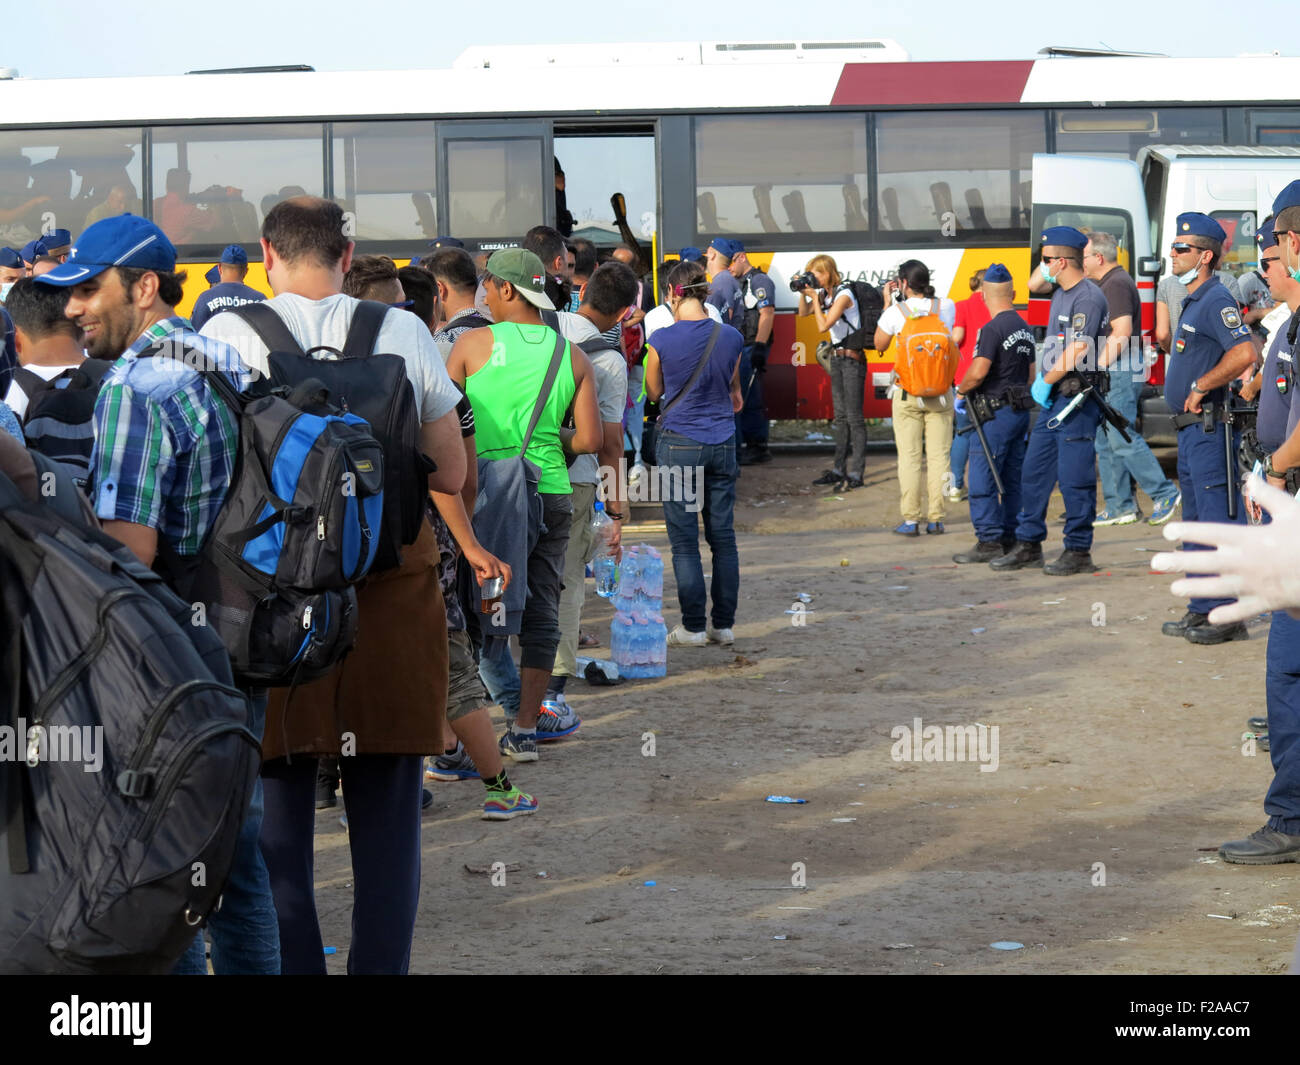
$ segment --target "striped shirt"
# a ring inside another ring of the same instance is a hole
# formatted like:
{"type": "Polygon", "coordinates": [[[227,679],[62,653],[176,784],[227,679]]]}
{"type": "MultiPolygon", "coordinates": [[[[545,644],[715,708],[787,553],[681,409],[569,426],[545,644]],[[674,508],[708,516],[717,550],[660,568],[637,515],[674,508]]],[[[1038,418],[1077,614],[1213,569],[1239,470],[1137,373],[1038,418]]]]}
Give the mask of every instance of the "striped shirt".
{"type": "Polygon", "coordinates": [[[235,416],[195,369],[174,358],[164,357],[137,358],[158,341],[170,341],[205,355],[212,365],[225,371],[241,392],[251,383],[251,374],[233,347],[195,333],[186,318],[172,317],[155,324],[123,353],[105,379],[94,410],[95,444],[91,462],[93,477],[91,503],[100,519],[131,522],[157,530],[180,556],[196,555],[226,497],[238,448],[238,424],[235,416]]]}

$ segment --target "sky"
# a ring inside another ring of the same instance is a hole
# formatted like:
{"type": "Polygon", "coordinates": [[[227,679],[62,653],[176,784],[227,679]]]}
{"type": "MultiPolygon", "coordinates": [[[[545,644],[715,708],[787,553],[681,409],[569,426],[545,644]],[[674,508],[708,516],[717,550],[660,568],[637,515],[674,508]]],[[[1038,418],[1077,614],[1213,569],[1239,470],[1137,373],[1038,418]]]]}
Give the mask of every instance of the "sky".
{"type": "Polygon", "coordinates": [[[469,45],[576,42],[741,41],[891,37],[919,60],[1024,59],[1048,45],[1100,47],[1192,57],[1237,55],[1273,51],[1300,56],[1300,25],[1293,0],[1255,0],[1240,18],[1229,4],[1193,0],[1170,6],[1111,0],[1051,4],[1006,0],[1003,14],[994,17],[995,5],[977,0],[834,4],[814,9],[815,19],[787,0],[751,0],[705,6],[621,1],[594,15],[589,4],[503,0],[487,4],[450,0],[372,7],[336,0],[314,0],[311,19],[302,17],[307,3],[237,0],[199,4],[136,0],[7,0],[0,42],[0,65],[32,78],[182,73],[203,68],[304,63],[322,70],[380,70],[447,67],[469,45]]]}

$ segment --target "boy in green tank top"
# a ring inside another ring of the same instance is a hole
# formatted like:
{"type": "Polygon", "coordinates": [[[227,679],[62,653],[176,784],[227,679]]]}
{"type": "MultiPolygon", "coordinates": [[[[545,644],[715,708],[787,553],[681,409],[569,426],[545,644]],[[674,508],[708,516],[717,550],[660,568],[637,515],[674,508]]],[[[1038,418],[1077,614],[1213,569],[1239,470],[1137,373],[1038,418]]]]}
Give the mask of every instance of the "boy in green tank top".
{"type": "MultiPolygon", "coordinates": [[[[519,634],[521,657],[518,675],[508,653],[498,659],[484,658],[479,670],[490,693],[504,708],[509,726],[501,741],[502,753],[517,761],[537,761],[537,718],[553,666],[559,638],[558,610],[562,572],[572,514],[566,456],[598,451],[603,439],[593,370],[585,354],[566,343],[561,367],[528,446],[526,457],[541,470],[539,490],[543,504],[544,531],[527,559],[526,573],[514,572],[513,580],[527,579],[528,594],[519,634]],[[571,402],[575,429],[567,430],[560,425],[571,402]]],[[[500,459],[517,455],[555,347],[555,332],[543,324],[538,310],[552,307],[544,292],[545,270],[536,255],[521,248],[497,250],[488,261],[483,282],[486,302],[496,324],[490,329],[469,330],[457,340],[447,360],[448,375],[465,389],[474,410],[479,459],[500,459]]]]}

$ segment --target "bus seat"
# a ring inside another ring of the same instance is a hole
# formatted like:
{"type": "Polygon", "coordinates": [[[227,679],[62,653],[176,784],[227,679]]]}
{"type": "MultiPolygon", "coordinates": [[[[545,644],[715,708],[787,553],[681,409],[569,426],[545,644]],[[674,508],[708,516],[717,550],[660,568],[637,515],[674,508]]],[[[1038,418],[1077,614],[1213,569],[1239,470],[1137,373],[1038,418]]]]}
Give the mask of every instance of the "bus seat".
{"type": "Polygon", "coordinates": [[[887,224],[891,230],[899,231],[904,228],[899,212],[899,199],[897,189],[891,186],[882,188],[880,192],[880,196],[887,224]]]}
{"type": "Polygon", "coordinates": [[[986,213],[980,189],[972,188],[965,191],[965,197],[970,215],[971,225],[974,230],[988,231],[993,228],[990,223],[986,213]]]}
{"type": "Polygon", "coordinates": [[[780,231],[780,227],[773,214],[771,196],[772,188],[771,184],[760,184],[753,187],[753,194],[757,210],[757,217],[764,232],[771,233],[780,231]]]}
{"type": "Polygon", "coordinates": [[[420,226],[426,238],[432,240],[439,236],[432,198],[428,193],[420,192],[413,192],[410,197],[415,208],[420,226]]]}
{"type": "Polygon", "coordinates": [[[866,201],[860,199],[857,186],[851,182],[845,184],[842,188],[845,206],[845,229],[851,231],[863,231],[868,229],[868,222],[863,210],[866,201]]]}
{"type": "Polygon", "coordinates": [[[810,232],[812,228],[806,214],[804,199],[801,191],[796,189],[782,197],[782,202],[787,214],[792,230],[801,233],[810,232]]]}
{"type": "Polygon", "coordinates": [[[930,191],[937,221],[942,227],[947,217],[956,218],[950,185],[946,182],[936,182],[930,185],[930,191]]]}
{"type": "Polygon", "coordinates": [[[697,206],[701,219],[701,231],[709,233],[717,233],[721,232],[716,205],[716,198],[713,192],[705,191],[697,196],[697,206]]]}

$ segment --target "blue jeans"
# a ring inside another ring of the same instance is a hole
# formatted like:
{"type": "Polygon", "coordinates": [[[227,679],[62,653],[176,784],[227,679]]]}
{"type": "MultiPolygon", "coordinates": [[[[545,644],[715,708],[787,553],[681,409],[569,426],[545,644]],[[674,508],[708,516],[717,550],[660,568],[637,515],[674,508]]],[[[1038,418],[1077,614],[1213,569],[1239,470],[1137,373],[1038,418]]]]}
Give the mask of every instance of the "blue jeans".
{"type": "Polygon", "coordinates": [[[1289,834],[1300,834],[1300,741],[1300,670],[1300,622],[1290,617],[1286,611],[1275,611],[1272,616],[1266,655],[1266,693],[1270,755],[1275,774],[1269,787],[1265,803],[1269,828],[1289,834]]]}
{"type": "MultiPolygon", "coordinates": [[[[280,975],[280,948],[279,927],[267,870],[259,842],[263,820],[264,796],[261,775],[256,780],[241,833],[237,842],[234,861],[222,895],[221,908],[209,916],[208,931],[212,939],[212,967],[217,975],[280,975]]],[[[204,936],[200,932],[172,970],[173,975],[207,975],[204,936]]],[[[260,742],[263,734],[268,695],[264,691],[249,697],[253,715],[250,727],[260,742]]]]}
{"type": "Polygon", "coordinates": [[[1041,544],[1046,538],[1046,513],[1053,488],[1059,482],[1066,509],[1064,547],[1087,553],[1092,545],[1096,498],[1095,439],[1101,413],[1096,404],[1086,398],[1056,429],[1047,428],[1047,422],[1062,412],[1071,399],[1057,396],[1048,412],[1041,411],[1030,434],[1022,471],[1022,504],[1016,531],[1017,541],[1041,544]]]}
{"type": "Polygon", "coordinates": [[[961,430],[971,425],[965,401],[960,409],[956,410],[953,440],[950,452],[950,467],[953,477],[953,487],[959,489],[964,486],[966,467],[971,448],[971,433],[961,433],[961,430]]]}
{"type": "Polygon", "coordinates": [[[641,452],[644,428],[645,398],[642,393],[644,378],[644,366],[633,366],[629,371],[628,392],[632,405],[625,412],[626,433],[634,455],[633,464],[642,462],[641,452]]]}
{"type": "Polygon", "coordinates": [[[690,632],[702,632],[706,629],[707,601],[700,550],[697,514],[702,508],[705,537],[712,555],[712,624],[715,629],[731,628],[734,624],[739,594],[739,559],[733,525],[736,480],[738,472],[734,438],[719,444],[701,444],[671,430],[662,430],[657,439],[656,453],[659,464],[681,474],[669,474],[666,483],[673,488],[663,502],[683,627],[690,632]],[[676,489],[678,485],[694,488],[695,499],[687,502],[676,489]]]}
{"type": "MultiPolygon", "coordinates": [[[[1157,460],[1136,428],[1129,428],[1130,442],[1126,444],[1118,431],[1103,420],[1096,437],[1097,460],[1107,513],[1112,516],[1135,512],[1137,508],[1132,485],[1134,479],[1156,505],[1174,500],[1179,490],[1176,484],[1165,476],[1157,460]]],[[[1130,370],[1110,372],[1110,393],[1105,397],[1108,403],[1132,424],[1136,423],[1138,398],[1137,387],[1130,370]]]]}

